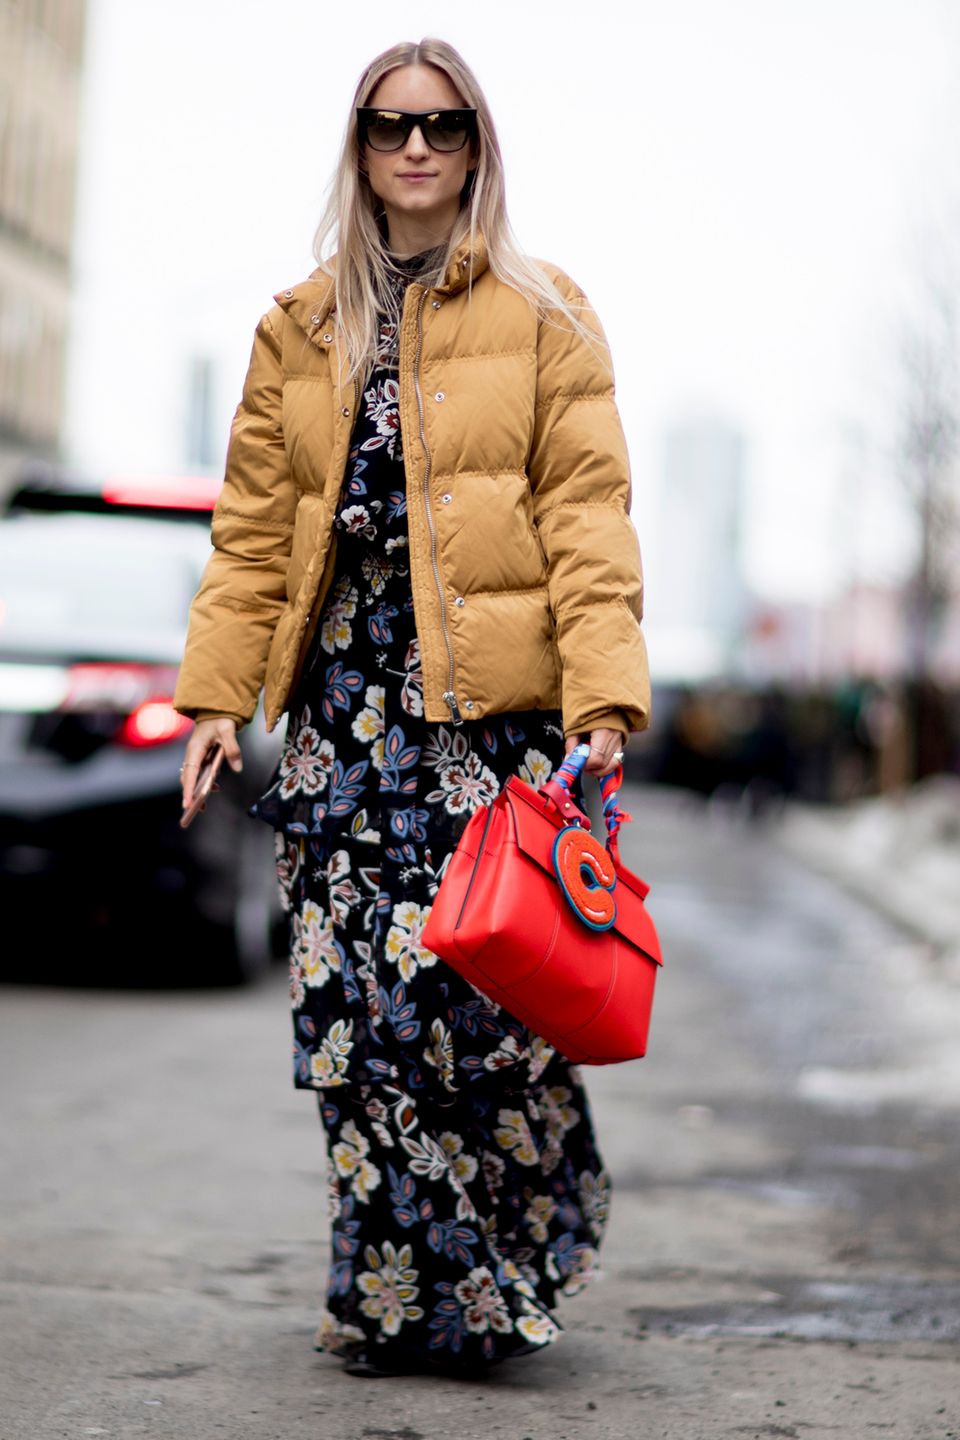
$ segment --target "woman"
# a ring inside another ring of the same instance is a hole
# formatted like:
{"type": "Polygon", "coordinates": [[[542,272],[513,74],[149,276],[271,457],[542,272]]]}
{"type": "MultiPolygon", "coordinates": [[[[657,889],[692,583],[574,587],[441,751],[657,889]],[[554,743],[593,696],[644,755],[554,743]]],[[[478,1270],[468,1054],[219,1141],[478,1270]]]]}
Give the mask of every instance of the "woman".
{"type": "Polygon", "coordinates": [[[275,784],[254,808],[277,830],[279,875],[290,912],[295,1086],[315,1090],[329,1147],[333,1244],[327,1303],[315,1344],[344,1357],[350,1374],[379,1375],[431,1369],[462,1373],[541,1348],[556,1338],[555,1296],[576,1290],[594,1269],[608,1191],[580,1079],[562,1057],[471,988],[422,945],[422,931],[447,861],[471,813],[492,800],[511,772],[539,785],[579,740],[589,739],[593,775],[615,769],[628,733],[648,723],[638,546],[630,521],[628,468],[604,338],[582,295],[563,273],[520,256],[507,228],[500,153],[486,102],[472,73],[449,45],[430,39],[383,53],[361,77],[312,277],[282,294],[259,326],[213,525],[214,552],[193,608],[176,705],[197,721],[184,763],[184,803],[203,755],[217,739],[239,769],[236,728],[251,721],[263,685],[269,727],[289,709],[288,739],[275,784]],[[321,258],[335,234],[336,259],[321,258]]]}

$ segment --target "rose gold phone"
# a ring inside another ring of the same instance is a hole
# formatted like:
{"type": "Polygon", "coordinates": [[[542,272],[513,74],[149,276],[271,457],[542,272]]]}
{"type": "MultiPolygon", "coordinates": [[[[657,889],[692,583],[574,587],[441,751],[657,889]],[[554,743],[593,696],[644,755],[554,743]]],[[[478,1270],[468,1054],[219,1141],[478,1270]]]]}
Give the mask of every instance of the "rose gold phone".
{"type": "Polygon", "coordinates": [[[224,750],[221,742],[215,742],[205,755],[199,770],[191,803],[182,813],[179,824],[181,828],[187,828],[204,808],[207,797],[216,790],[215,782],[224,758],[224,750]]]}

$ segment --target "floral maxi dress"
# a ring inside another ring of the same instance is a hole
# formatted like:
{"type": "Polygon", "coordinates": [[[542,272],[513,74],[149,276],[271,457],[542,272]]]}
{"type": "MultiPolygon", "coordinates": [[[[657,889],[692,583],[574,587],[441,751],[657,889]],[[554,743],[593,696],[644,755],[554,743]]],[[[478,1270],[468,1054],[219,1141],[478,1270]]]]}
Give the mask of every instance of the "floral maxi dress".
{"type": "Polygon", "coordinates": [[[290,970],[294,1033],[294,1085],[316,1091],[329,1154],[332,1254],[317,1347],[344,1355],[364,1346],[387,1363],[431,1355],[441,1364],[492,1362],[544,1346],[556,1338],[555,1299],[578,1289],[594,1270],[608,1207],[608,1190],[579,1073],[542,1040],[479,993],[423,945],[422,933],[444,868],[471,813],[492,801],[510,773],[541,785],[563,752],[563,732],[557,712],[505,713],[461,725],[426,723],[410,582],[395,333],[383,326],[379,359],[365,387],[336,522],[336,571],[290,714],[287,743],[274,784],[253,810],[276,829],[279,877],[291,924],[290,970]]]}

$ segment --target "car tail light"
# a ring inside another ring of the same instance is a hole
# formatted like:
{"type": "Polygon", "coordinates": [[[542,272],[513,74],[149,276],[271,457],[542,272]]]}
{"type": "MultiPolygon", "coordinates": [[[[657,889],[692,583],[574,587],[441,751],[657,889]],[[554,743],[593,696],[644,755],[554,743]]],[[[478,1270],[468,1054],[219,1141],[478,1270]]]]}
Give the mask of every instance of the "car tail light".
{"type": "Polygon", "coordinates": [[[101,493],[106,504],[132,508],[212,511],[222,488],[221,477],[196,476],[147,477],[113,478],[104,483],[101,493]]]}
{"type": "Polygon", "coordinates": [[[146,701],[127,717],[116,736],[117,742],[130,747],[141,748],[168,743],[184,735],[192,726],[193,722],[176,711],[171,700],[166,698],[158,698],[146,701]]]}
{"type": "Polygon", "coordinates": [[[71,666],[67,675],[66,695],[59,708],[60,712],[77,715],[112,715],[123,718],[113,737],[117,743],[131,747],[142,748],[169,743],[185,734],[191,727],[193,722],[175,711],[172,701],[177,672],[176,667],[129,663],[82,663],[71,666]]]}

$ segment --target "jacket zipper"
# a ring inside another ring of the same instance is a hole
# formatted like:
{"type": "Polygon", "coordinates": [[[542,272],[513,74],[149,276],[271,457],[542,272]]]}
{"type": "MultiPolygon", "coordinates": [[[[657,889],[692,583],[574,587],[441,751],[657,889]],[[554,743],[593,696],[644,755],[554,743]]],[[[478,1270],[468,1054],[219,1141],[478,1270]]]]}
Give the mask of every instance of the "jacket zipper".
{"type": "Polygon", "coordinates": [[[424,405],[420,379],[420,367],[423,345],[423,313],[428,291],[422,290],[417,311],[417,341],[414,362],[414,383],[417,402],[420,436],[424,457],[423,497],[431,543],[431,559],[440,605],[441,624],[449,662],[447,690],[441,695],[450,710],[454,727],[462,726],[463,721],[454,689],[454,658],[438,561],[438,547],[435,523],[429,494],[432,460],[426,434],[424,405]]]}

